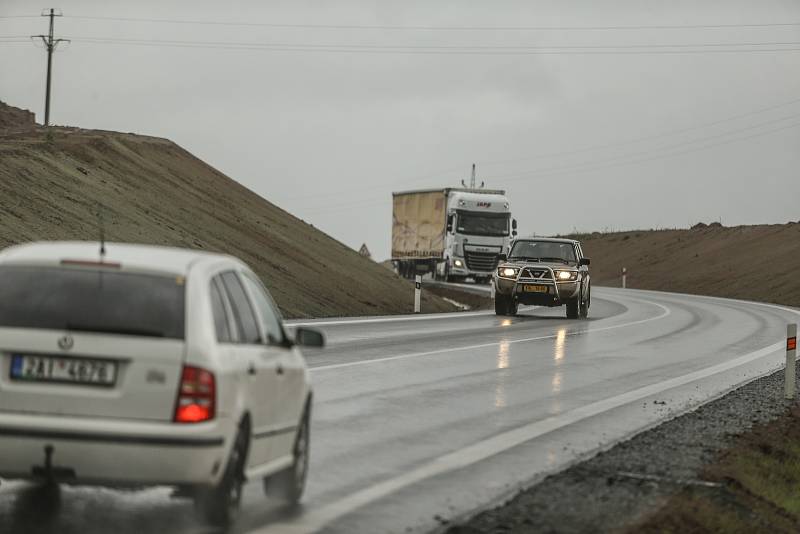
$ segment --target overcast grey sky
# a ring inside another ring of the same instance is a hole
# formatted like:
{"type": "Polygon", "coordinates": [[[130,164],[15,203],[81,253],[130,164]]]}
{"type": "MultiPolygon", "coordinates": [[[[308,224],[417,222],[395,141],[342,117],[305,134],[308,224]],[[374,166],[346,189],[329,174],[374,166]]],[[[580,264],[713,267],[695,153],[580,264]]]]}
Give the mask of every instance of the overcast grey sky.
{"type": "Polygon", "coordinates": [[[23,0],[0,1],[0,99],[43,115],[45,53],[19,37],[46,32],[46,18],[4,18],[38,14],[42,8],[59,7],[65,16],[56,21],[56,35],[74,40],[55,57],[52,123],[166,136],[263,196],[355,248],[365,241],[379,260],[389,256],[392,191],[460,184],[474,161],[488,186],[507,189],[523,234],[678,226],[720,219],[727,225],[800,220],[800,2],[795,0],[575,1],[400,2],[260,1],[64,1],[52,6],[23,0]],[[179,20],[183,23],[87,18],[179,20]]]}

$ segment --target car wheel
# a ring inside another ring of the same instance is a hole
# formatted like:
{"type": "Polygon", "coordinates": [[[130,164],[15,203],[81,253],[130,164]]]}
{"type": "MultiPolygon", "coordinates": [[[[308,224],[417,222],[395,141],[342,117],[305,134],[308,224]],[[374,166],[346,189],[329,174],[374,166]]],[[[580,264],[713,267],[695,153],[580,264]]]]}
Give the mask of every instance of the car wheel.
{"type": "Polygon", "coordinates": [[[504,316],[509,314],[509,299],[504,295],[497,293],[495,296],[495,300],[494,302],[496,315],[500,316],[504,316]]]}
{"type": "Polygon", "coordinates": [[[571,300],[566,303],[566,317],[569,319],[577,319],[579,316],[579,298],[571,300]]]}
{"type": "Polygon", "coordinates": [[[249,440],[249,429],[246,424],[242,424],[238,429],[223,476],[216,486],[200,490],[195,497],[195,509],[211,525],[222,527],[230,525],[235,519],[238,513],[245,479],[244,472],[248,450],[249,440]]]}
{"type": "Polygon", "coordinates": [[[586,319],[588,316],[591,294],[589,289],[585,298],[580,299],[579,314],[580,318],[586,319]]]}
{"type": "Polygon", "coordinates": [[[510,296],[508,300],[508,315],[515,316],[517,315],[518,311],[519,303],[517,299],[512,296],[510,296]]]}
{"type": "Polygon", "coordinates": [[[308,469],[310,436],[310,400],[306,408],[297,432],[293,453],[294,458],[292,466],[285,470],[264,478],[264,490],[268,497],[275,498],[291,504],[297,504],[302,496],[305,487],[308,469]]]}

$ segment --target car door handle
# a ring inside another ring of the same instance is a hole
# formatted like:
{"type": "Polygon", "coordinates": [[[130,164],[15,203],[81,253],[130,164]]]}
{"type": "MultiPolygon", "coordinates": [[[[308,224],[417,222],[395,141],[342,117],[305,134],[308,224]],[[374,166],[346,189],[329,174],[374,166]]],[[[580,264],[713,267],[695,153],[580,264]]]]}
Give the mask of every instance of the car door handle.
{"type": "Polygon", "coordinates": [[[257,369],[255,365],[251,362],[248,368],[248,374],[251,375],[256,375],[257,373],[257,369]]]}

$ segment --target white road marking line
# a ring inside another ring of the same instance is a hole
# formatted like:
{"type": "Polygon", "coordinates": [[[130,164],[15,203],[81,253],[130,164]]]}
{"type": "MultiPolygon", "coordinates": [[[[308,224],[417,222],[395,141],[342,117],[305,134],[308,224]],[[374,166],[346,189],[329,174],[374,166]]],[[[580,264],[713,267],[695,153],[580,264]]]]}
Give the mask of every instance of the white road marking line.
{"type": "Polygon", "coordinates": [[[726,362],[668,380],[646,386],[606,399],[599,401],[496,435],[430,461],[398,477],[392,478],[356,492],[344,498],[303,515],[294,522],[279,522],[251,532],[250,534],[267,534],[271,532],[315,532],[338,518],[364,506],[423,480],[469,466],[566,426],[643,399],[731,369],[784,349],[784,341],[777,343],[726,362]]]}
{"type": "MultiPolygon", "coordinates": [[[[422,352],[412,353],[372,359],[318,366],[309,368],[311,372],[336,369],[355,366],[428,356],[439,354],[499,346],[500,342],[494,342],[460,347],[453,347],[422,352]]],[[[571,332],[567,332],[565,336],[575,336],[627,327],[658,320],[670,315],[671,310],[660,304],[650,301],[638,299],[629,299],[656,306],[662,309],[662,314],[646,319],[606,327],[594,328],[571,332]]],[[[549,334],[551,335],[540,336],[502,342],[504,344],[515,344],[556,338],[559,334],[549,334]]]]}
{"type": "Polygon", "coordinates": [[[359,318],[339,320],[327,320],[303,322],[285,321],[286,327],[309,326],[324,326],[377,323],[414,321],[446,319],[454,319],[460,317],[470,317],[487,315],[495,313],[488,310],[483,311],[467,312],[454,312],[439,314],[404,316],[392,316],[373,318],[359,318]]]}

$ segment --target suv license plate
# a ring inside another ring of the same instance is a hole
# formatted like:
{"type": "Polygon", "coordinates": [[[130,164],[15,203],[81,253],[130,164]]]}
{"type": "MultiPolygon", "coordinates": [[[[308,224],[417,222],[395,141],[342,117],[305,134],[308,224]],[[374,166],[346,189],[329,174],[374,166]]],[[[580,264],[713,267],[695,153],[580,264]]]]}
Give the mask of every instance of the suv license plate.
{"type": "Polygon", "coordinates": [[[548,286],[544,285],[524,285],[522,289],[526,292],[549,293],[549,289],[548,286]]]}
{"type": "Polygon", "coordinates": [[[37,382],[65,383],[82,385],[113,386],[116,380],[117,372],[117,364],[112,361],[88,358],[28,355],[14,354],[11,363],[10,378],[14,380],[37,382]]]}

